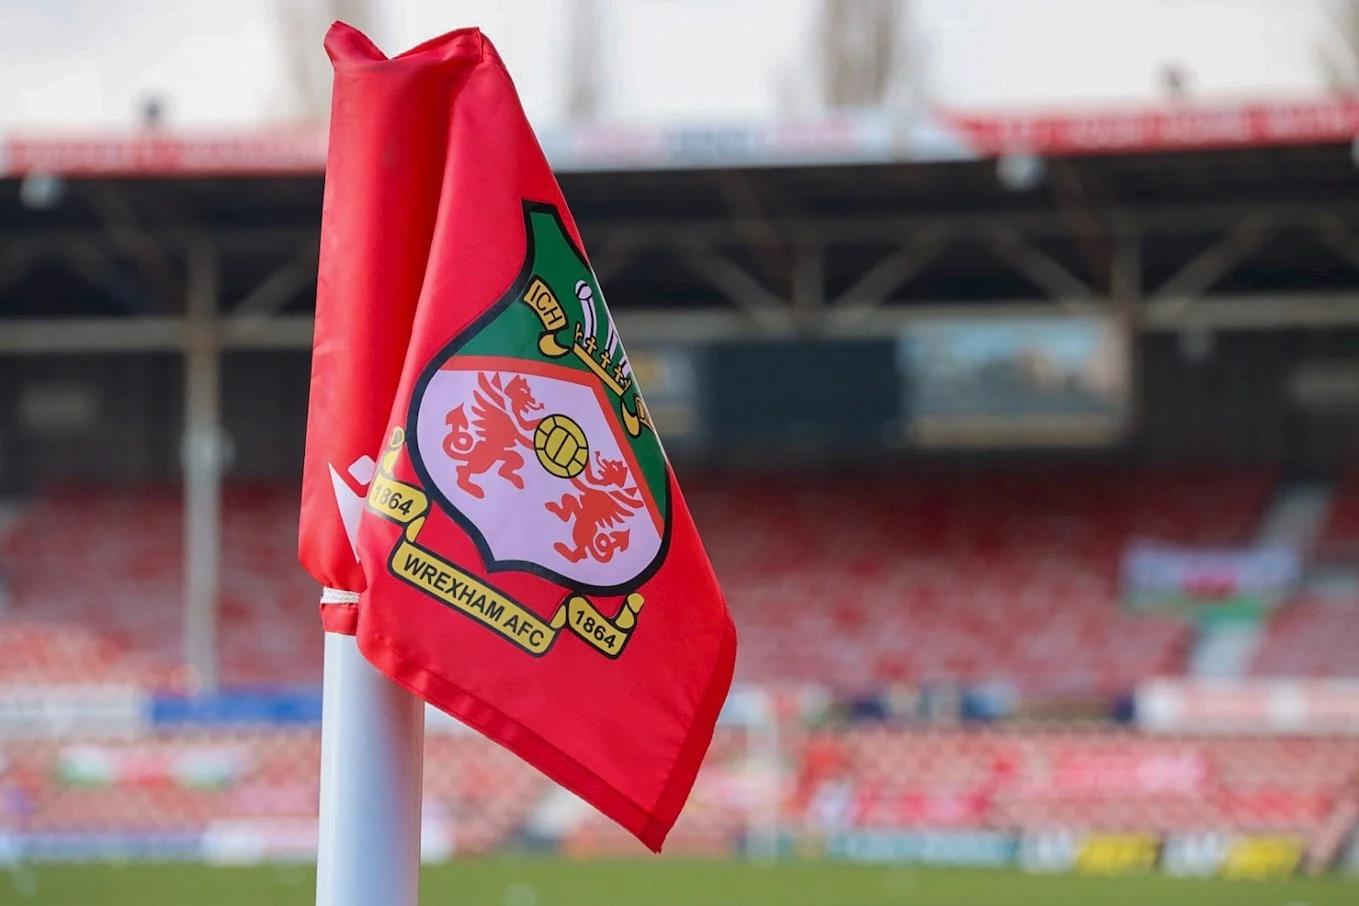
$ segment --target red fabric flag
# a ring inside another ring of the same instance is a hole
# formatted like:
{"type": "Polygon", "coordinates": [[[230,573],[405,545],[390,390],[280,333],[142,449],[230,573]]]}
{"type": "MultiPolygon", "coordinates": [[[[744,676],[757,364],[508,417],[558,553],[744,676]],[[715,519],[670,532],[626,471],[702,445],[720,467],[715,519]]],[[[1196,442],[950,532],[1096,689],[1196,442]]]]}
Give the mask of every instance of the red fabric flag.
{"type": "Polygon", "coordinates": [[[336,66],[323,216],[299,549],[302,562],[325,587],[323,622],[332,631],[353,634],[357,623],[357,594],[367,585],[356,554],[358,522],[397,388],[428,258],[445,167],[452,94],[457,83],[470,69],[481,42],[476,34],[450,35],[437,46],[423,47],[390,61],[365,36],[339,24],[326,37],[325,48],[336,66]]]}
{"type": "Polygon", "coordinates": [[[687,797],[729,687],[735,652],[735,630],[568,210],[495,49],[477,30],[457,30],[389,61],[355,30],[337,23],[325,42],[336,68],[303,508],[302,560],[329,590],[322,608],[327,629],[355,632],[364,655],[394,680],[515,752],[659,850],[687,797]]]}

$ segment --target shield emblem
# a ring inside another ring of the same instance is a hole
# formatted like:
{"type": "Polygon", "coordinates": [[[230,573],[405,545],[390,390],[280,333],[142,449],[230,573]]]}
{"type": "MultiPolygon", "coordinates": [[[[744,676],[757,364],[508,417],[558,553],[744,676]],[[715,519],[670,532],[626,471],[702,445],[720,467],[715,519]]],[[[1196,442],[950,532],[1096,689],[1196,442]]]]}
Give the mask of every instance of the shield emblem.
{"type": "Polygon", "coordinates": [[[649,576],[663,556],[669,521],[668,467],[627,358],[594,276],[551,205],[525,204],[527,259],[516,282],[497,303],[434,358],[422,375],[412,399],[406,430],[413,465],[435,502],[472,535],[490,571],[514,569],[540,574],[576,591],[606,594],[628,591],[649,576]]]}

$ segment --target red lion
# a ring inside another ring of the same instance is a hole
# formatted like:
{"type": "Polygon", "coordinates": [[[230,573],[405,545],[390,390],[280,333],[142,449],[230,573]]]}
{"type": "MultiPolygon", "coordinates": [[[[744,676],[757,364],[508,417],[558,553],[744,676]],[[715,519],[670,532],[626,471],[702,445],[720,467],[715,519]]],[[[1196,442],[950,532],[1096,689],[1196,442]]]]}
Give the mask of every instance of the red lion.
{"type": "Polygon", "coordinates": [[[498,473],[518,489],[525,488],[519,473],[526,460],[515,448],[519,445],[532,450],[532,435],[538,419],[529,419],[528,414],[545,408],[534,397],[526,379],[518,375],[503,384],[499,373],[488,379],[487,373],[478,373],[478,386],[474,393],[471,425],[462,403],[448,412],[445,420],[450,429],[442,445],[449,458],[462,461],[456,468],[458,485],[475,498],[484,498],[484,490],[471,479],[486,472],[499,463],[498,473]]]}
{"type": "Polygon", "coordinates": [[[637,496],[637,487],[623,487],[629,476],[627,467],[622,460],[605,459],[596,451],[595,458],[599,470],[596,474],[588,464],[584,474],[588,484],[578,476],[571,479],[573,485],[580,493],[563,495],[559,503],[546,502],[545,507],[564,522],[576,519],[572,532],[573,547],[560,542],[554,543],[554,548],[574,564],[591,555],[601,563],[608,562],[616,551],[628,549],[630,531],[626,529],[604,531],[627,520],[644,503],[637,496]]]}

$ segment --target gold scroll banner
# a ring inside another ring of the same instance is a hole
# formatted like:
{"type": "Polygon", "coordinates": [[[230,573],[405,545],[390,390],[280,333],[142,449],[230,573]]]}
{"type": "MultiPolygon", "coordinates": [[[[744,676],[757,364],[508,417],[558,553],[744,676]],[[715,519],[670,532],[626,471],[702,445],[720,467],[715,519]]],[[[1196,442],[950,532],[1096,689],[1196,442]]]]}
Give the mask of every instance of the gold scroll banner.
{"type": "Polygon", "coordinates": [[[542,279],[534,276],[521,299],[536,313],[545,330],[540,335],[538,343],[540,350],[549,357],[558,357],[570,350],[558,341],[556,334],[568,325],[568,319],[560,303],[547,285],[542,279]]]}
{"type": "Polygon", "coordinates": [[[604,655],[614,659],[621,654],[633,630],[645,599],[639,594],[629,594],[616,617],[606,617],[584,596],[572,595],[562,602],[548,622],[502,591],[453,564],[418,543],[418,537],[429,509],[429,499],[421,489],[394,478],[392,473],[404,442],[404,430],[395,428],[367,497],[367,507],[382,517],[403,526],[403,532],[389,559],[389,568],[396,577],[471,618],[536,657],[546,653],[564,628],[604,655]]]}

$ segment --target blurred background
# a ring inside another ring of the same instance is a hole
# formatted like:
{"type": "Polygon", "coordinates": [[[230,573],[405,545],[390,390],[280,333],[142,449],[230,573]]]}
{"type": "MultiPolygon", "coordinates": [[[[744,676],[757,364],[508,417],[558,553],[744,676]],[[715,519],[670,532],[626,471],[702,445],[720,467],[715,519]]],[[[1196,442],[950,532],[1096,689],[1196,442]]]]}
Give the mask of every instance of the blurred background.
{"type": "MultiPolygon", "coordinates": [[[[1052,903],[1086,876],[1219,878],[1190,902],[1242,902],[1271,881],[1322,874],[1321,887],[1269,887],[1272,902],[1355,902],[1359,838],[1359,3],[1351,0],[563,0],[532,2],[4,0],[0,4],[0,901],[101,902],[99,877],[72,863],[156,863],[143,891],[198,864],[305,864],[315,853],[321,648],[316,588],[294,557],[329,86],[321,36],[335,17],[358,24],[391,54],[455,26],[480,24],[499,46],[571,205],[742,632],[736,684],[711,754],[667,852],[725,870],[746,861],[784,865],[731,902],[950,902],[990,876],[1052,903]],[[807,865],[928,868],[812,898],[807,865]],[[93,885],[60,900],[64,876],[93,885]]],[[[577,858],[641,855],[637,842],[498,748],[431,712],[425,764],[424,843],[429,862],[530,853],[577,858]]],[[[516,906],[569,901],[507,867],[484,901],[516,906]]],[[[635,902],[710,902],[678,876],[635,902]]],[[[261,877],[308,902],[306,877],[270,868],[261,877]]]]}

